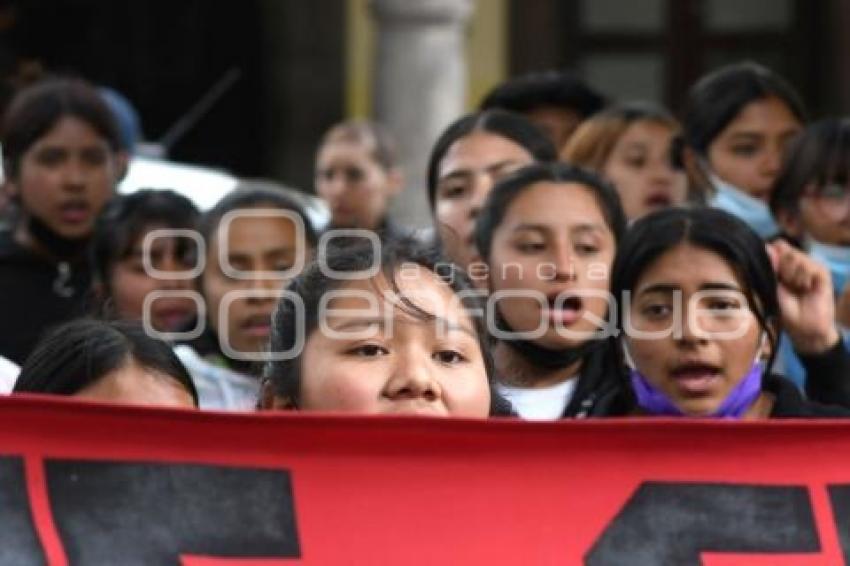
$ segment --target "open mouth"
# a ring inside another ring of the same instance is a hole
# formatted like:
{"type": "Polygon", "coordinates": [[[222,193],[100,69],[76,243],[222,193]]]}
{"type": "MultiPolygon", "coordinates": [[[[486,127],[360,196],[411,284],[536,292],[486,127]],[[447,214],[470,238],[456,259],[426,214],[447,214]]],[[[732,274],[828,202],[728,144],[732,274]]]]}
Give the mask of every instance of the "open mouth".
{"type": "Polygon", "coordinates": [[[60,216],[64,222],[73,223],[79,223],[88,220],[91,215],[91,208],[86,201],[78,200],[73,200],[62,204],[59,208],[60,216]]]}
{"type": "Polygon", "coordinates": [[[687,362],[675,367],[670,373],[671,376],[679,387],[686,392],[694,394],[703,394],[707,392],[721,376],[721,372],[719,367],[711,364],[700,362],[687,362]]]}
{"type": "Polygon", "coordinates": [[[271,314],[256,314],[245,319],[240,326],[248,335],[263,338],[269,336],[271,325],[271,314]]]}
{"type": "Polygon", "coordinates": [[[174,331],[178,330],[187,323],[194,313],[192,309],[180,308],[169,308],[159,309],[155,311],[155,317],[161,330],[170,331],[174,331]]]}
{"type": "Polygon", "coordinates": [[[544,315],[548,317],[552,322],[560,323],[564,325],[568,325],[577,321],[580,317],[583,307],[583,301],[580,297],[563,293],[555,293],[547,296],[547,306],[544,310],[544,315]]]}
{"type": "Polygon", "coordinates": [[[668,207],[672,205],[672,201],[669,195],[661,193],[649,196],[645,201],[645,205],[649,207],[658,208],[668,207]]]}

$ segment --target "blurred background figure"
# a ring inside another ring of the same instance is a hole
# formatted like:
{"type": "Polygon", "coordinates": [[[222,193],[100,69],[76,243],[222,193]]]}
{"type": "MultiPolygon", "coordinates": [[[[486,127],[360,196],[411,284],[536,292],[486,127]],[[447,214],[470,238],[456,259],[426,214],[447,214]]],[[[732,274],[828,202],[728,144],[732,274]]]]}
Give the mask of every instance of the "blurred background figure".
{"type": "Polygon", "coordinates": [[[583,122],[578,128],[561,153],[561,160],[592,170],[614,185],[619,195],[628,220],[632,221],[652,211],[685,204],[687,198],[688,182],[682,163],[679,122],[666,110],[650,103],[637,103],[617,104],[600,112],[583,122]]]}
{"type": "Polygon", "coordinates": [[[763,66],[749,61],[723,67],[705,75],[691,88],[684,120],[684,135],[687,146],[686,158],[696,181],[705,185],[710,205],[724,210],[742,219],[764,239],[780,233],[768,205],[773,186],[779,174],[787,145],[802,128],[806,119],[806,111],[796,91],[782,78],[763,66]]]}
{"type": "Polygon", "coordinates": [[[403,189],[403,178],[398,162],[396,145],[388,131],[378,123],[362,120],[353,120],[334,125],[324,136],[317,152],[315,180],[316,192],[327,203],[331,216],[329,228],[359,229],[373,231],[383,235],[391,235],[401,230],[387,216],[390,200],[403,189]]]}
{"type": "Polygon", "coordinates": [[[13,100],[6,114],[3,129],[4,187],[15,207],[14,220],[10,229],[0,233],[0,310],[3,314],[0,330],[0,354],[19,364],[28,355],[41,333],[54,324],[68,320],[85,312],[91,281],[89,242],[97,215],[113,194],[120,170],[121,145],[112,115],[96,90],[83,81],[51,80],[25,89],[13,100]]]}
{"type": "Polygon", "coordinates": [[[433,146],[428,166],[428,194],[437,234],[446,255],[464,270],[479,259],[474,240],[475,221],[484,201],[497,181],[516,170],[535,161],[553,161],[556,157],[555,146],[541,132],[523,117],[503,110],[488,110],[463,116],[448,126],[433,146]]]}
{"type": "Polygon", "coordinates": [[[101,314],[106,317],[139,321],[143,320],[145,299],[150,293],[164,291],[183,291],[179,296],[165,296],[151,302],[147,314],[149,327],[158,332],[178,332],[197,316],[195,301],[187,293],[195,289],[195,282],[189,277],[168,279],[158,278],[153,270],[164,272],[166,276],[191,272],[197,264],[199,251],[195,240],[185,234],[178,236],[174,234],[153,238],[145,249],[145,240],[154,230],[168,230],[197,231],[200,214],[194,204],[185,197],[169,190],[146,189],[130,194],[117,196],[105,207],[96,224],[92,241],[94,279],[92,289],[101,314]]]}
{"type": "Polygon", "coordinates": [[[850,220],[850,120],[843,118],[829,118],[809,125],[790,146],[786,162],[771,195],[771,208],[781,227],[784,235],[829,269],[837,301],[837,319],[845,329],[850,328],[850,220]]]}
{"type": "Polygon", "coordinates": [[[538,127],[547,135],[558,150],[563,148],[581,121],[591,116],[603,108],[606,103],[606,98],[593,89],[585,82],[570,72],[557,70],[530,73],[511,78],[493,88],[480,103],[480,110],[499,108],[521,114],[538,127]]]}

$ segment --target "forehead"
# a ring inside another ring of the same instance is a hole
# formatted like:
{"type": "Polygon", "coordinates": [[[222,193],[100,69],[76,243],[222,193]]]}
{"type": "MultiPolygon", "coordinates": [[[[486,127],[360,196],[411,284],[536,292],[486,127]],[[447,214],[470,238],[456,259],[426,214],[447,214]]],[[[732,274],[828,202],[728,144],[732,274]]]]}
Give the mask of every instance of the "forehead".
{"type": "Polygon", "coordinates": [[[800,122],[785,102],[774,96],[754,100],[745,105],[741,110],[726,127],[722,133],[733,134],[739,131],[761,131],[767,133],[784,133],[790,130],[795,132],[800,126],[800,122]]]}
{"type": "MultiPolygon", "coordinates": [[[[563,137],[572,132],[582,120],[581,116],[575,111],[564,108],[552,106],[541,106],[528,111],[524,113],[530,121],[551,134],[563,137]]],[[[556,140],[556,142],[561,143],[561,139],[556,140]]]]}
{"type": "Polygon", "coordinates": [[[267,208],[267,215],[256,212],[264,209],[256,209],[249,209],[252,215],[241,216],[237,215],[228,222],[222,222],[216,231],[216,236],[211,243],[210,248],[217,244],[220,238],[227,236],[228,247],[232,250],[239,249],[251,250],[284,247],[293,247],[298,245],[296,224],[292,219],[280,215],[286,212],[280,209],[267,208]]]}
{"type": "Polygon", "coordinates": [[[663,283],[683,288],[698,287],[707,283],[724,283],[744,288],[744,282],[740,280],[732,265],[725,258],[713,251],[687,243],[681,243],[662,254],[650,263],[637,280],[635,287],[638,291],[645,286],[663,283]]]}
{"type": "Polygon", "coordinates": [[[604,215],[596,198],[589,187],[577,183],[538,182],[528,187],[513,200],[506,212],[502,225],[509,230],[524,224],[544,225],[555,229],[590,224],[599,225],[606,233],[610,234],[604,215]]]}
{"type": "Polygon", "coordinates": [[[462,167],[479,168],[504,161],[530,162],[534,160],[530,152],[517,143],[499,135],[485,132],[475,132],[455,141],[450,147],[440,162],[439,171],[440,176],[462,167]]]}
{"type": "Polygon", "coordinates": [[[330,163],[335,161],[356,162],[366,161],[371,159],[370,149],[365,143],[361,143],[351,140],[334,140],[323,145],[320,149],[317,158],[320,164],[330,163]]]}
{"type": "MultiPolygon", "coordinates": [[[[141,251],[144,246],[144,241],[149,234],[157,230],[164,230],[185,229],[187,228],[174,226],[162,221],[153,220],[140,226],[138,230],[130,234],[131,239],[128,243],[130,248],[134,250],[141,251]]],[[[194,240],[187,236],[168,235],[164,233],[151,238],[150,247],[153,249],[161,249],[171,247],[178,245],[194,245],[194,240]]]]}
{"type": "Polygon", "coordinates": [[[171,406],[194,406],[191,396],[184,386],[174,377],[157,371],[141,367],[136,362],[131,362],[109,373],[81,392],[83,396],[100,399],[106,401],[171,406]]]}
{"type": "Polygon", "coordinates": [[[33,147],[41,145],[86,145],[97,144],[108,145],[106,140],[102,138],[95,128],[85,121],[72,115],[67,115],[62,117],[43,135],[34,142],[33,147]]]}
{"type": "Polygon", "coordinates": [[[524,112],[526,117],[533,121],[537,120],[549,123],[571,123],[581,121],[581,115],[575,110],[555,106],[543,105],[524,112]]]}
{"type": "Polygon", "coordinates": [[[618,141],[618,146],[639,143],[643,144],[660,143],[668,143],[674,134],[674,130],[670,126],[659,121],[651,120],[638,120],[630,125],[626,128],[618,141]]]}
{"type": "Polygon", "coordinates": [[[395,289],[382,273],[370,279],[362,279],[351,281],[337,288],[333,296],[328,302],[328,306],[341,312],[333,312],[334,316],[342,318],[367,317],[367,313],[362,311],[376,306],[379,314],[383,316],[391,308],[395,317],[410,321],[430,323],[411,315],[407,306],[399,300],[399,295],[427,313],[456,324],[471,328],[471,320],[460,300],[448,284],[427,268],[414,263],[406,263],[394,272],[395,289]]]}

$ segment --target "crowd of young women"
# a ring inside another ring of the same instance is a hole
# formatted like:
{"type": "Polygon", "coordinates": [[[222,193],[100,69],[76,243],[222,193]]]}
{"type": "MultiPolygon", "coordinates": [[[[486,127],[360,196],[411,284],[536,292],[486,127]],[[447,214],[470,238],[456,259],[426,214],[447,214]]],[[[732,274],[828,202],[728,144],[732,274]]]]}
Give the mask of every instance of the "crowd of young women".
{"type": "MultiPolygon", "coordinates": [[[[719,418],[834,417],[850,415],[850,356],[843,336],[850,319],[850,128],[844,119],[828,119],[808,126],[800,98],[782,78],[752,62],[711,71],[692,87],[681,123],[665,109],[643,102],[604,104],[582,85],[579,98],[538,93],[541,106],[528,103],[538,79],[500,87],[482,110],[456,119],[435,142],[428,164],[427,189],[434,220],[433,239],[415,237],[389,219],[388,205],[405,183],[392,138],[380,125],[359,120],[331,127],[316,152],[316,192],[329,204],[330,230],[345,229],[347,238],[323,239],[296,197],[248,186],[233,191],[206,213],[167,188],[113,195],[125,159],[108,109],[96,92],[80,81],[51,80],[20,93],[10,107],[3,126],[5,188],[16,207],[10,230],[0,235],[0,308],[8,315],[0,332],[0,355],[22,365],[14,391],[64,394],[90,399],[224,410],[307,410],[470,417],[511,416],[532,420],[613,416],[681,416],[719,418]],[[567,116],[579,125],[538,128],[541,119],[567,116]],[[514,112],[521,91],[527,116],[514,112]],[[377,237],[350,235],[353,228],[377,237]]],[[[580,88],[572,77],[563,89],[580,88]]]]}

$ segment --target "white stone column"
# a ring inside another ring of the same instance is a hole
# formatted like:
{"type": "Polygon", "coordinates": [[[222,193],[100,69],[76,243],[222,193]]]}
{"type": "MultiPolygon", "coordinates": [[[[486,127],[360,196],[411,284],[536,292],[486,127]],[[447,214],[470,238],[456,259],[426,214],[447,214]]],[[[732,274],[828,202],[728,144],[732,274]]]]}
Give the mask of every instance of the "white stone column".
{"type": "Polygon", "coordinates": [[[372,13],[376,21],[377,41],[374,98],[374,118],[389,128],[398,140],[406,180],[405,189],[395,200],[390,216],[405,226],[422,227],[433,225],[427,198],[426,166],[432,145],[444,128],[464,112],[467,70],[465,56],[465,28],[473,9],[473,0],[371,0],[372,13]]]}

